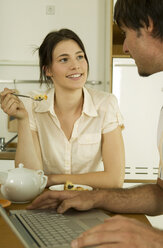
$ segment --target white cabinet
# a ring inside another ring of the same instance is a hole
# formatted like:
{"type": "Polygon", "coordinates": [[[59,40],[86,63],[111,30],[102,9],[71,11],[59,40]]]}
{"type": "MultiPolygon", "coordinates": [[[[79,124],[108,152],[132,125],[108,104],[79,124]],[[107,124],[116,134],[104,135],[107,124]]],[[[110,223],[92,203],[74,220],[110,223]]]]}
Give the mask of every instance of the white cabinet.
{"type": "Polygon", "coordinates": [[[0,171],[3,170],[4,171],[15,168],[14,160],[0,160],[0,171]]]}
{"type": "Polygon", "coordinates": [[[163,73],[159,73],[152,75],[149,77],[140,77],[138,74],[136,65],[132,59],[119,59],[113,59],[113,93],[117,96],[119,103],[120,109],[124,117],[125,129],[123,133],[125,146],[126,156],[126,179],[156,179],[157,175],[159,160],[159,156],[157,148],[157,128],[160,110],[163,103],[163,73]]]}

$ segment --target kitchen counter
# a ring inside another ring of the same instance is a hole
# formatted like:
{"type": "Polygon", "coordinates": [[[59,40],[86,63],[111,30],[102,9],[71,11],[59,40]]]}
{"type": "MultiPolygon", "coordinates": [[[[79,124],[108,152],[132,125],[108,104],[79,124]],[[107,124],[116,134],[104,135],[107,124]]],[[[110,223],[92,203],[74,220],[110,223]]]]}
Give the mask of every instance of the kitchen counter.
{"type": "Polygon", "coordinates": [[[17,147],[17,143],[10,143],[7,148],[7,151],[0,151],[0,160],[14,160],[15,158],[15,153],[17,152],[13,151],[10,151],[13,149],[17,147]]]}
{"type": "Polygon", "coordinates": [[[0,160],[15,160],[15,152],[0,152],[0,160]]]}

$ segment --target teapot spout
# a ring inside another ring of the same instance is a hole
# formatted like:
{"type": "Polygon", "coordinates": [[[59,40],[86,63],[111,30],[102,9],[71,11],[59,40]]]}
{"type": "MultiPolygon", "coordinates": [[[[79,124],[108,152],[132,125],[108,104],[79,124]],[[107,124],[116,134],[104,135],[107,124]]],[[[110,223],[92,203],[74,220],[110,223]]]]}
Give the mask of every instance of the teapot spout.
{"type": "Polygon", "coordinates": [[[6,181],[8,176],[8,172],[2,171],[0,171],[0,184],[3,184],[1,185],[5,184],[6,181]]]}

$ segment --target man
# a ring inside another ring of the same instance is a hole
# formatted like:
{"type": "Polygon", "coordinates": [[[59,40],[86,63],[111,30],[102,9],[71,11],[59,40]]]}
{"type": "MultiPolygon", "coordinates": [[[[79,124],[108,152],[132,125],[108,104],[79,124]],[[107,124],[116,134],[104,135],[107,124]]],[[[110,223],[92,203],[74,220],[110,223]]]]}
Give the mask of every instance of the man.
{"type": "MultiPolygon", "coordinates": [[[[158,179],[156,184],[143,185],[138,187],[127,189],[112,189],[89,192],[46,192],[35,200],[29,208],[57,208],[58,213],[62,213],[72,207],[79,210],[85,210],[93,208],[101,208],[116,213],[141,213],[149,215],[158,215],[163,213],[163,127],[163,107],[160,114],[160,119],[158,133],[160,160],[160,166],[158,179]]],[[[163,71],[163,0],[117,0],[115,7],[115,12],[114,16],[115,20],[125,34],[125,38],[123,46],[124,52],[129,53],[133,57],[138,68],[138,71],[141,76],[148,76],[157,72],[163,71]]],[[[91,229],[72,242],[72,247],[74,248],[94,246],[102,248],[159,248],[163,247],[163,231],[148,226],[132,219],[116,216],[107,220],[102,224],[91,229]]]]}

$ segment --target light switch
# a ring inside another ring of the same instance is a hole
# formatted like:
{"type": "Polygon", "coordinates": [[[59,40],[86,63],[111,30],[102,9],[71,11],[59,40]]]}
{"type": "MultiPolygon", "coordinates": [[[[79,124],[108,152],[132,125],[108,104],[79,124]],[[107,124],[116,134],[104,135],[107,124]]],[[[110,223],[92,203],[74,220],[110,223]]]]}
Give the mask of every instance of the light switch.
{"type": "Polygon", "coordinates": [[[46,8],[46,15],[54,15],[55,13],[55,6],[53,5],[47,5],[46,8]]]}

